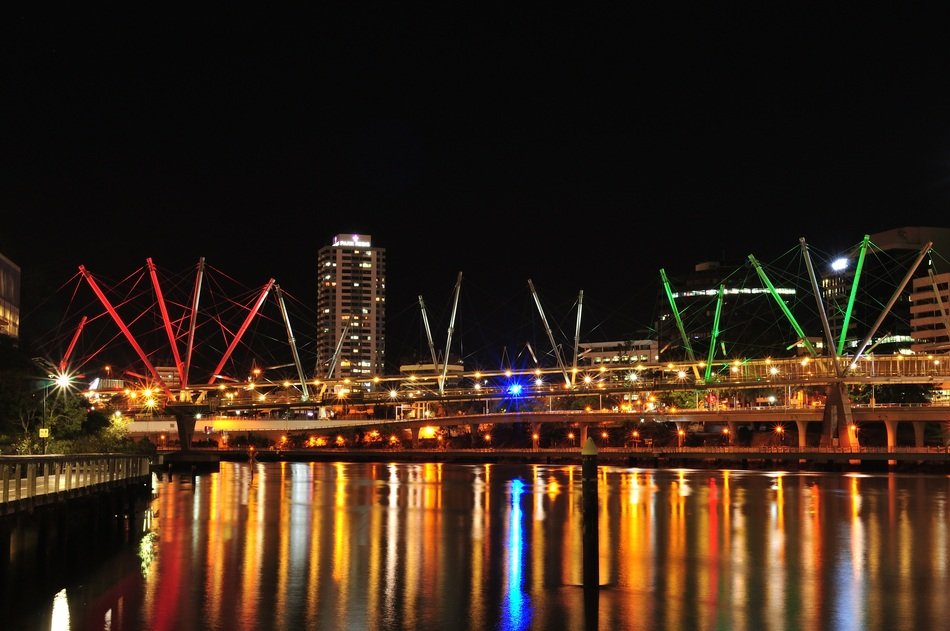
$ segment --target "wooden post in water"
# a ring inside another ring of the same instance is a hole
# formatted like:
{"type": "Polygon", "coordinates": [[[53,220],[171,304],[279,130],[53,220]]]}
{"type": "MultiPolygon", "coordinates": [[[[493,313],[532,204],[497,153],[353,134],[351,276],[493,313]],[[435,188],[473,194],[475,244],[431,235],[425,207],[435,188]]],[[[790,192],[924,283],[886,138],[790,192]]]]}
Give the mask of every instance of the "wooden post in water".
{"type": "Polygon", "coordinates": [[[583,574],[585,631],[596,631],[599,626],[599,558],[598,513],[598,481],[597,448],[592,439],[588,436],[582,445],[582,501],[583,523],[583,574]]]}
{"type": "Polygon", "coordinates": [[[582,446],[582,486],[583,508],[583,583],[585,588],[599,588],[599,547],[598,524],[598,480],[597,447],[589,436],[582,446]]]}

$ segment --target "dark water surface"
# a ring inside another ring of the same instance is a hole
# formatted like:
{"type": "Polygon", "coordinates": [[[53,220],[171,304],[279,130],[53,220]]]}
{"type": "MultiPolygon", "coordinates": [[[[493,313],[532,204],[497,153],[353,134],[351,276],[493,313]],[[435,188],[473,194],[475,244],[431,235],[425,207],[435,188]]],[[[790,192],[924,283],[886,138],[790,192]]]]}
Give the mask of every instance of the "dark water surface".
{"type": "Polygon", "coordinates": [[[586,534],[581,466],[277,462],[256,464],[222,463],[218,474],[155,479],[156,496],[133,541],[97,552],[78,569],[47,564],[35,575],[19,567],[5,589],[0,629],[219,630],[264,629],[561,630],[601,629],[736,630],[791,629],[917,630],[950,628],[950,476],[930,474],[865,474],[721,470],[655,470],[600,466],[597,475],[597,508],[586,534]],[[584,539],[599,551],[585,573],[584,539]],[[593,567],[599,585],[583,584],[593,567]]]}

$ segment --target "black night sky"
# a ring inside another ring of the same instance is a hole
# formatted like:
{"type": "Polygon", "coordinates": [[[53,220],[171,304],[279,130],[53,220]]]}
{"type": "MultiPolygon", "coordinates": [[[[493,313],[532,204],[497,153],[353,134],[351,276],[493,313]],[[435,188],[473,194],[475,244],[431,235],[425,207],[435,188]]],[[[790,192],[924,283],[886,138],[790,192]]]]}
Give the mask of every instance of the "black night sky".
{"type": "Polygon", "coordinates": [[[949,47],[940,17],[828,4],[779,9],[693,5],[609,14],[580,3],[566,10],[544,5],[349,3],[297,12],[172,13],[165,7],[104,15],[82,12],[7,13],[0,45],[4,113],[0,120],[0,251],[21,267],[24,341],[44,336],[52,296],[83,266],[118,279],[152,259],[160,266],[180,273],[202,258],[252,287],[271,279],[316,311],[316,251],[338,233],[365,233],[388,252],[389,355],[394,359],[425,352],[417,296],[424,296],[437,340],[444,340],[456,276],[463,272],[457,334],[480,355],[519,352],[522,326],[541,327],[527,281],[532,279],[549,317],[573,334],[573,302],[584,291],[585,338],[593,341],[636,337],[651,324],[659,290],[659,269],[679,274],[706,260],[770,259],[805,239],[828,250],[849,248],[868,233],[904,226],[948,226],[949,47]]]}

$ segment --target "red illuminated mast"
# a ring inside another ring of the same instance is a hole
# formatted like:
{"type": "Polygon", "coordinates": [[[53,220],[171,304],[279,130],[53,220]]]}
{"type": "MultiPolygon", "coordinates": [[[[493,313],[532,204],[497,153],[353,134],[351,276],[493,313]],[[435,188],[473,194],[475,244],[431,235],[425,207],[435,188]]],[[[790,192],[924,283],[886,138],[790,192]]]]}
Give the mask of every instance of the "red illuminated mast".
{"type": "Polygon", "coordinates": [[[173,399],[174,397],[167,384],[161,378],[156,369],[149,360],[129,329],[108,299],[98,286],[91,274],[87,271],[83,265],[79,265],[79,270],[82,275],[105,307],[124,335],[145,365],[151,376],[163,389],[169,399],[173,399]]]}

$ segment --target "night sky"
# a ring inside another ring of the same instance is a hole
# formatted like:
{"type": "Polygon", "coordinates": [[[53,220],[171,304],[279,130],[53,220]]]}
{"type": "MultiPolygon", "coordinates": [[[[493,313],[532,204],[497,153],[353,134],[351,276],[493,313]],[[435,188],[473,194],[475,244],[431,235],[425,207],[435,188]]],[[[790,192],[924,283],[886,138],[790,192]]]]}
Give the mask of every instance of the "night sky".
{"type": "Polygon", "coordinates": [[[0,31],[3,113],[0,121],[0,252],[21,266],[24,342],[45,337],[52,301],[80,266],[118,280],[151,259],[175,273],[193,268],[200,257],[252,288],[272,279],[315,312],[317,249],[339,233],[364,233],[387,250],[389,353],[394,359],[426,353],[417,296],[424,296],[437,345],[444,344],[455,281],[463,273],[456,337],[482,357],[519,353],[529,326],[536,337],[542,325],[527,283],[532,278],[549,320],[573,337],[575,300],[584,291],[584,338],[593,341],[639,337],[656,312],[661,267],[675,275],[707,260],[741,261],[750,253],[765,261],[797,246],[800,237],[825,250],[850,248],[866,234],[902,226],[950,226],[948,177],[950,50],[940,17],[837,8],[765,10],[681,5],[676,9],[607,14],[581,4],[571,9],[443,3],[422,8],[398,3],[346,3],[347,9],[321,7],[298,13],[248,12],[208,16],[159,12],[8,14],[0,31]]]}

